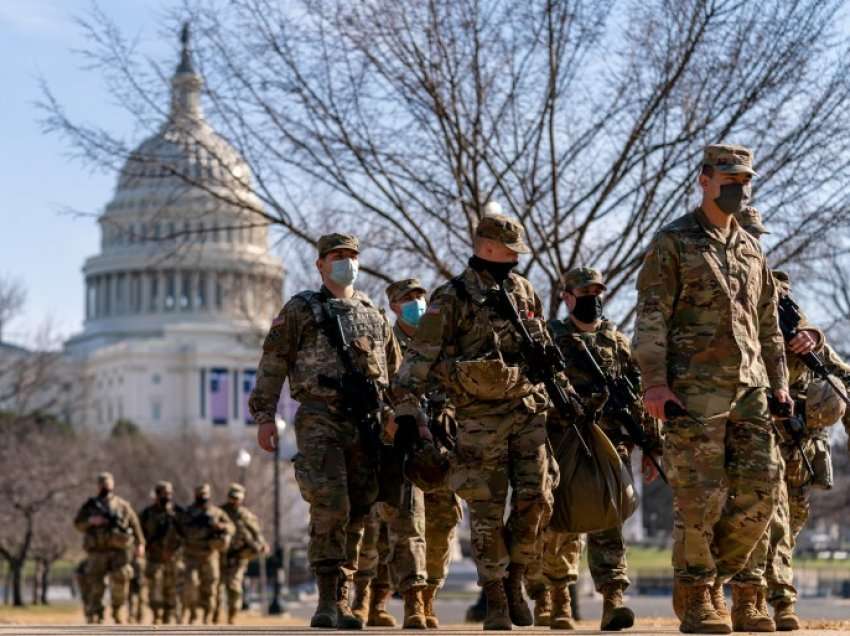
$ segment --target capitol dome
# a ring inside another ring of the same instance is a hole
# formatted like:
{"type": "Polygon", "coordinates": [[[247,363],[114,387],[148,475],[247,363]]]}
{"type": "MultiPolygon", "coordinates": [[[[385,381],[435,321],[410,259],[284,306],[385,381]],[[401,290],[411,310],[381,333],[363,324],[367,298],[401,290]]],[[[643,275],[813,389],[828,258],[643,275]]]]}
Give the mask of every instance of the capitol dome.
{"type": "Polygon", "coordinates": [[[262,216],[263,205],[251,189],[252,173],[240,153],[205,120],[201,104],[202,80],[193,67],[188,25],[181,32],[181,58],[171,81],[171,101],[169,113],[159,130],[131,152],[119,174],[115,193],[98,219],[101,235],[101,251],[84,263],[86,312],[83,332],[68,343],[71,350],[86,350],[122,338],[160,334],[165,327],[179,325],[187,331],[214,331],[240,334],[264,332],[282,302],[283,267],[268,250],[268,224],[262,216]]]}

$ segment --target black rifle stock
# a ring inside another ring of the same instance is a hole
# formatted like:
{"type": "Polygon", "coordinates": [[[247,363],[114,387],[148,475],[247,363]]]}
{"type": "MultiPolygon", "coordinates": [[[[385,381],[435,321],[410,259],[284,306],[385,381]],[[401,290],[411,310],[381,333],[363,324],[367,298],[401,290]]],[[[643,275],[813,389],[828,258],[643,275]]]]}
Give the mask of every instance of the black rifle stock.
{"type": "Polygon", "coordinates": [[[625,429],[630,438],[641,450],[644,456],[648,457],[664,482],[669,484],[665,471],[651,451],[650,444],[642,425],[634,419],[631,413],[631,407],[639,398],[632,383],[628,377],[624,375],[618,378],[613,377],[601,368],[593,355],[581,339],[576,339],[579,350],[584,358],[588,368],[595,377],[599,389],[607,389],[608,397],[603,408],[603,413],[625,429]]]}
{"type": "MultiPolygon", "coordinates": [[[[803,318],[798,305],[790,295],[780,295],[778,306],[779,325],[786,343],[791,341],[799,332],[799,324],[803,318]]],[[[815,351],[804,354],[797,354],[806,366],[819,378],[827,382],[841,399],[850,407],[850,398],[834,381],[821,357],[815,351]]]]}
{"type": "Polygon", "coordinates": [[[584,451],[589,458],[593,455],[575,420],[572,407],[564,389],[557,381],[556,374],[566,370],[566,363],[559,349],[554,345],[549,346],[532,338],[525,325],[522,321],[514,304],[504,286],[500,285],[493,300],[496,309],[514,328],[520,337],[520,352],[531,380],[543,383],[550,399],[564,420],[569,421],[584,451]]]}
{"type": "Polygon", "coordinates": [[[802,417],[793,413],[791,405],[786,403],[781,403],[774,396],[769,396],[768,401],[771,414],[782,422],[783,428],[799,453],[811,478],[815,479],[815,471],[809,459],[806,454],[803,446],[803,442],[808,436],[808,432],[806,424],[802,417]]]}

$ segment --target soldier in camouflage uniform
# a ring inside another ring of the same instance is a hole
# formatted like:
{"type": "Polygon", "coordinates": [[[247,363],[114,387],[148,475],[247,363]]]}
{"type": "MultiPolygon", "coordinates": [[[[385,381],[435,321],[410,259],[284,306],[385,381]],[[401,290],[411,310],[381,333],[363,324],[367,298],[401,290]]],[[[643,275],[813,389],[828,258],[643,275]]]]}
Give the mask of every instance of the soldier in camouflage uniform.
{"type": "Polygon", "coordinates": [[[89,624],[98,622],[102,622],[102,616],[90,614],[90,606],[89,599],[90,595],[86,578],[87,559],[82,559],[77,565],[74,570],[74,579],[80,594],[80,598],[82,605],[86,622],[89,624]]]}
{"type": "MultiPolygon", "coordinates": [[[[227,624],[234,624],[237,613],[242,608],[243,583],[245,572],[250,561],[260,555],[268,553],[268,546],[262,534],[259,521],[255,514],[244,506],[245,489],[241,484],[232,483],[228,491],[228,500],[221,507],[233,523],[235,531],[227,551],[221,553],[221,586],[225,587],[227,600],[227,624]]],[[[219,606],[221,595],[219,590],[215,593],[216,603],[214,623],[218,623],[219,606]]]]}
{"type": "MultiPolygon", "coordinates": [[[[583,342],[603,370],[614,378],[626,376],[638,391],[640,386],[640,373],[632,357],[629,342],[613,323],[602,317],[603,295],[606,289],[602,275],[592,268],[577,268],[564,275],[562,297],[569,311],[569,319],[550,321],[550,330],[566,361],[570,382],[577,393],[585,398],[585,415],[587,425],[598,424],[610,439],[625,465],[631,469],[630,455],[634,444],[619,424],[604,415],[600,409],[605,398],[596,396],[598,378],[593,377],[578,347],[583,342]]],[[[626,549],[622,525],[606,530],[589,533],[587,539],[589,568],[596,588],[604,597],[601,630],[612,631],[632,627],[635,614],[623,604],[623,593],[630,583],[627,573],[626,549]]],[[[573,629],[568,586],[577,580],[581,546],[580,535],[547,529],[544,535],[542,572],[549,585],[553,602],[549,622],[553,629],[573,629]]],[[[570,422],[565,423],[556,411],[549,413],[547,424],[553,448],[559,447],[565,435],[571,435],[570,422]]],[[[647,416],[640,402],[632,404],[631,415],[647,430],[656,447],[660,449],[659,433],[654,421],[647,416]]],[[[531,580],[530,590],[537,603],[547,606],[545,583],[531,580]]],[[[645,456],[644,467],[653,467],[645,456]]]]}
{"type": "Polygon", "coordinates": [[[132,571],[129,582],[128,589],[127,605],[128,611],[128,622],[132,623],[141,624],[144,619],[144,609],[148,602],[148,590],[144,574],[146,560],[144,557],[140,558],[135,556],[130,563],[132,571]]]}
{"type": "MultiPolygon", "coordinates": [[[[723,602],[722,585],[743,568],[772,516],[780,467],[767,400],[769,389],[779,402],[790,404],[783,338],[778,325],[776,287],[757,241],[739,227],[732,215],[741,211],[749,196],[753,153],[742,146],[714,145],[706,147],[699,182],[702,192],[702,206],[663,228],[652,241],[637,281],[638,299],[633,349],[645,383],[644,403],[651,417],[665,418],[665,407],[672,401],[689,414],[667,418],[663,449],[674,499],[674,606],[684,607],[680,630],[690,632],[729,633],[732,627],[723,602]]],[[[749,604],[756,603],[756,588],[741,588],[738,601],[749,604]]]]}
{"type": "MultiPolygon", "coordinates": [[[[760,586],[760,601],[769,600],[774,607],[774,620],[770,619],[765,603],[761,602],[756,616],[732,616],[739,629],[753,631],[787,631],[800,629],[800,621],[795,612],[796,592],[791,565],[796,538],[808,518],[808,490],[812,482],[799,451],[782,424],[778,422],[777,429],[784,468],[784,478],[778,482],[777,504],[769,527],[751,555],[746,567],[732,581],[760,586]]],[[[819,446],[828,451],[827,427],[834,423],[844,411],[845,428],[850,421],[842,402],[830,387],[824,385],[803,362],[799,354],[815,351],[821,356],[826,367],[838,382],[850,383],[850,369],[826,342],[823,332],[812,325],[803,315],[797,329],[801,334],[789,343],[786,352],[788,363],[790,392],[798,411],[806,420],[807,435],[802,441],[803,450],[812,461],[819,446]],[[818,400],[818,388],[824,396],[826,400],[818,400]]],[[[742,227],[757,239],[768,232],[756,208],[748,207],[737,217],[742,227]]],[[[790,294],[790,279],[785,272],[773,271],[781,297],[790,294]]]]}
{"type": "Polygon", "coordinates": [[[105,581],[108,575],[113,619],[116,624],[122,624],[121,608],[126,604],[131,570],[130,562],[134,551],[137,557],[144,556],[145,540],[136,514],[128,502],[114,494],[114,479],[110,473],[102,473],[97,476],[98,494],[85,502],[76,515],[74,523],[76,528],[85,535],[83,547],[87,554],[85,574],[88,601],[86,615],[90,622],[103,622],[105,581]]]}
{"type": "Polygon", "coordinates": [[[545,428],[547,397],[543,387],[528,380],[516,330],[488,301],[488,294],[503,285],[533,337],[547,340],[542,306],[529,281],[510,271],[517,265],[519,253],[528,253],[521,224],[500,214],[487,214],[481,219],[475,233],[474,254],[466,271],[434,292],[394,382],[397,419],[421,422],[427,418],[420,410],[420,399],[438,383],[456,409],[458,433],[448,486],[468,502],[470,513],[473,555],[488,604],[484,629],[510,629],[512,622],[531,624],[531,615],[522,597],[522,581],[526,565],[535,560],[535,545],[541,524],[551,512],[552,498],[545,428]],[[509,521],[504,522],[505,502],[509,485],[514,493],[509,521]]]}
{"type": "Polygon", "coordinates": [[[195,489],[195,498],[192,504],[184,509],[180,509],[177,514],[178,529],[183,540],[182,546],[184,563],[182,579],[181,623],[188,613],[188,624],[193,624],[197,618],[197,609],[201,607],[203,624],[208,624],[213,610],[213,596],[217,590],[220,573],[220,554],[225,553],[236,530],[228,515],[220,508],[210,503],[211,491],[209,484],[202,484],[195,489]]]}
{"type": "Polygon", "coordinates": [[[367,455],[368,440],[362,439],[357,425],[345,416],[340,392],[329,385],[339,378],[342,361],[337,349],[324,331],[328,320],[337,316],[350,343],[358,370],[381,387],[385,387],[400,363],[399,349],[385,315],[364,293],[353,290],[358,266],[359,242],[355,236],[332,233],[319,238],[317,267],[323,281],[322,290],[301,292],[288,302],[274,321],[264,343],[256,384],[248,405],[258,426],[258,441],[262,448],[272,452],[277,442],[275,414],[283,383],[288,379],[292,396],[300,403],[294,426],[299,453],[292,460],[301,495],[310,506],[310,525],[309,560],[318,580],[319,602],[310,625],[318,627],[362,628],[362,623],[351,611],[348,600],[350,582],[356,568],[365,519],[379,492],[374,458],[367,455]]]}
{"type": "Polygon", "coordinates": [[[178,527],[177,516],[179,509],[173,503],[173,488],[171,482],[161,481],[154,486],[155,502],[144,509],[139,517],[147,544],[147,561],[144,574],[147,582],[148,594],[154,624],[169,624],[176,618],[177,604],[177,583],[180,571],[180,551],[181,541],[178,527]]]}

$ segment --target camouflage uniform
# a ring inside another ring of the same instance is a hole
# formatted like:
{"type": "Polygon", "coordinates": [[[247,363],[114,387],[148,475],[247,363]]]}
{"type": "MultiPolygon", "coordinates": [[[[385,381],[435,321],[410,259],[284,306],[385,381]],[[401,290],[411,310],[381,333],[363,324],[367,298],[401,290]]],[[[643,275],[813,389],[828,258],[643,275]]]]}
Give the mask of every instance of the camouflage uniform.
{"type": "Polygon", "coordinates": [[[127,602],[128,612],[128,622],[142,623],[144,618],[144,609],[148,602],[148,589],[145,578],[146,560],[144,557],[139,557],[135,556],[131,561],[132,574],[129,581],[127,602]]]}
{"type": "Polygon", "coordinates": [[[181,509],[177,514],[178,527],[183,540],[184,569],[182,573],[182,606],[181,610],[184,615],[188,612],[190,625],[197,617],[197,607],[203,609],[203,622],[208,624],[213,605],[213,596],[217,588],[220,575],[220,554],[226,551],[235,532],[235,528],[228,515],[220,508],[209,503],[210,487],[205,484],[196,489],[194,502],[185,509],[181,509]]]}
{"type": "MultiPolygon", "coordinates": [[[[149,601],[155,624],[161,622],[167,624],[174,618],[177,608],[177,584],[181,564],[179,551],[181,543],[177,522],[178,509],[170,501],[164,504],[158,501],[145,508],[140,515],[140,520],[147,542],[145,577],[147,582],[149,601]]],[[[166,492],[170,494],[172,490],[170,482],[159,482],[156,487],[157,497],[166,492]]]]}
{"type": "MultiPolygon", "coordinates": [[[[222,571],[221,582],[226,589],[228,613],[228,623],[233,624],[236,615],[242,606],[243,582],[245,572],[249,561],[268,549],[261,531],[259,522],[256,515],[242,505],[235,505],[231,500],[220,506],[234,524],[235,531],[228,550],[221,553],[222,571]]],[[[244,499],[245,489],[239,484],[231,484],[228,494],[228,499],[244,499]]],[[[220,600],[220,594],[216,592],[216,600],[220,600]]]]}
{"type": "Polygon", "coordinates": [[[132,568],[130,564],[134,547],[145,544],[144,536],[136,514],[128,502],[112,493],[113,479],[109,472],[98,475],[98,483],[109,490],[108,494],[101,494],[86,501],[77,513],[74,523],[77,530],[84,533],[83,547],[87,554],[84,579],[88,600],[86,615],[95,620],[103,618],[103,599],[105,591],[105,580],[108,575],[113,615],[116,622],[120,622],[120,610],[126,603],[132,568]],[[91,519],[98,516],[111,518],[106,524],[96,526],[89,523],[91,519]]]}
{"type": "MultiPolygon", "coordinates": [[[[779,470],[766,389],[787,389],[787,376],[783,338],[778,326],[776,289],[758,243],[732,220],[727,236],[709,222],[701,207],[661,229],[650,247],[637,281],[638,297],[634,350],[646,387],[669,386],[699,423],[685,417],[672,418],[665,424],[664,455],[674,499],[674,570],[677,580],[688,586],[710,586],[730,579],[743,566],[771,519],[779,470]]],[[[752,172],[750,152],[732,154],[726,146],[707,147],[705,163],[718,169],[725,160],[752,172]]]]}
{"type": "MultiPolygon", "coordinates": [[[[374,458],[369,457],[357,425],[345,416],[339,392],[320,383],[319,377],[339,378],[342,364],[337,350],[319,325],[329,316],[339,316],[360,372],[385,387],[400,363],[400,352],[384,313],[364,294],[356,290],[351,298],[336,298],[323,286],[319,292],[300,292],[288,302],[274,321],[264,343],[256,384],[248,404],[254,419],[260,424],[274,421],[282,385],[288,379],[292,397],[300,403],[294,423],[298,452],[292,460],[302,498],[310,505],[310,536],[308,554],[312,569],[319,577],[338,576],[345,587],[357,569],[358,553],[366,518],[379,493],[374,458]]],[[[320,258],[336,249],[359,250],[359,242],[353,235],[324,235],[319,242],[320,258]]]]}
{"type": "Polygon", "coordinates": [[[85,617],[87,623],[93,623],[102,622],[102,615],[98,615],[90,614],[90,594],[86,574],[87,560],[83,559],[77,565],[74,570],[74,579],[80,594],[80,598],[82,605],[85,617]]]}
{"type": "MultiPolygon", "coordinates": [[[[457,410],[458,434],[449,481],[450,488],[468,502],[473,553],[481,586],[506,578],[509,562],[525,566],[535,560],[535,544],[542,520],[550,514],[552,502],[551,485],[548,480],[545,424],[547,397],[542,386],[530,384],[521,367],[518,336],[513,327],[485,304],[487,291],[496,288],[497,282],[487,270],[476,271],[471,265],[458,277],[435,291],[393,384],[401,400],[396,412],[400,415],[417,413],[420,399],[437,381],[457,410]],[[516,496],[506,528],[504,510],[509,483],[516,496]]],[[[503,283],[533,336],[546,338],[542,306],[529,281],[512,272],[503,283]]],[[[484,216],[477,230],[478,236],[498,240],[517,252],[526,251],[518,225],[498,215],[484,216]]]]}

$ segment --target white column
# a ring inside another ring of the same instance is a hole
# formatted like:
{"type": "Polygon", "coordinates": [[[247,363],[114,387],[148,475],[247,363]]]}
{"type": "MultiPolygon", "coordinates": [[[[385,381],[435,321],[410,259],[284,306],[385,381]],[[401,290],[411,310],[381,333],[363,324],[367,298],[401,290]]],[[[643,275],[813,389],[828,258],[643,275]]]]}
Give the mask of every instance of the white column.
{"type": "Polygon", "coordinates": [[[140,286],[141,308],[140,313],[144,314],[149,311],[150,295],[150,273],[143,270],[140,273],[140,286]]]}
{"type": "Polygon", "coordinates": [[[165,302],[166,296],[166,277],[165,272],[161,270],[156,273],[158,277],[158,289],[159,293],[158,302],[158,312],[162,313],[166,311],[166,306],[165,302]]]}
{"type": "Polygon", "coordinates": [[[207,300],[207,311],[214,312],[216,311],[215,304],[215,289],[217,272],[213,270],[209,270],[206,272],[207,300]]]}

